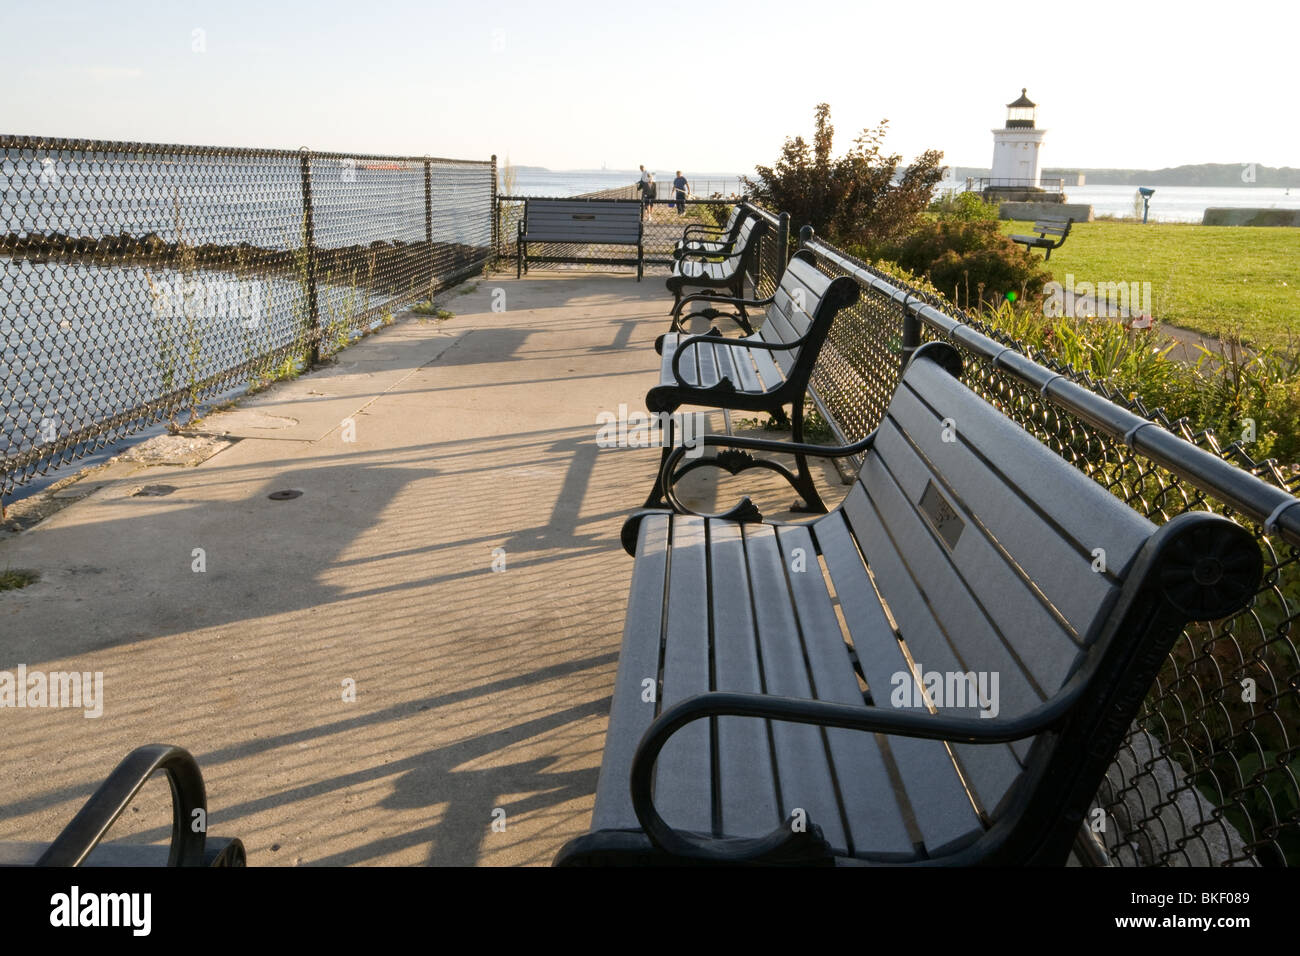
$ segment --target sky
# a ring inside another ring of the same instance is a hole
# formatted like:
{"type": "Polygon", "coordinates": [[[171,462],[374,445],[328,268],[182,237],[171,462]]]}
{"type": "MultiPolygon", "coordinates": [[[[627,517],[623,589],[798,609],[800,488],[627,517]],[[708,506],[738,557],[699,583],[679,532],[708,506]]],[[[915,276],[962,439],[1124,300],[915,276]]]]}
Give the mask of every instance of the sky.
{"type": "Polygon", "coordinates": [[[743,173],[776,160],[786,136],[810,135],[815,104],[829,102],[840,153],[862,128],[890,120],[886,148],[909,159],[927,148],[942,149],[949,164],[984,167],[992,160],[992,129],[1005,121],[1005,106],[1026,86],[1047,132],[1042,166],[1151,168],[1205,162],[1300,166],[1296,64],[1280,52],[1300,36],[1300,7],[1282,3],[1144,4],[1137,2],[908,4],[820,0],[813,4],[720,0],[634,4],[570,0],[425,3],[364,0],[173,2],[0,0],[0,34],[8,76],[0,96],[0,132],[61,137],[477,158],[490,156],[553,169],[650,168],[743,173]]]}

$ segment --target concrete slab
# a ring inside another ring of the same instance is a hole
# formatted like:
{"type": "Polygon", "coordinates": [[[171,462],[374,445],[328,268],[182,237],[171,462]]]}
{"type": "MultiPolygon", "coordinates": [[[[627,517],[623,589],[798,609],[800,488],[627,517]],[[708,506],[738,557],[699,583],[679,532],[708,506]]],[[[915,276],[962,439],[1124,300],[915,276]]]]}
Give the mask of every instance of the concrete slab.
{"type": "MultiPolygon", "coordinates": [[[[623,518],[642,503],[657,467],[658,449],[600,449],[595,416],[622,403],[638,409],[658,374],[652,339],[665,329],[668,299],[658,279],[533,272],[526,281],[494,275],[446,304],[459,315],[442,323],[406,319],[343,352],[337,365],[280,385],[200,424],[205,435],[239,438],[198,464],[119,463],[94,475],[97,490],[0,544],[0,567],[35,568],[40,579],[25,589],[0,593],[0,667],[103,673],[103,716],[70,709],[0,709],[7,771],[0,789],[0,840],[51,840],[116,763],[138,744],[159,741],[184,745],[198,757],[208,783],[211,833],[242,837],[254,864],[547,864],[561,844],[589,825],[632,564],[617,540],[623,518]],[[166,496],[136,496],[145,485],[173,486],[166,496]],[[504,289],[506,312],[492,312],[493,290],[504,289]],[[284,488],[303,492],[289,501],[267,497],[284,488]]],[[[139,841],[165,841],[170,802],[164,782],[155,781],[113,835],[139,841]]],[[[773,475],[751,472],[742,485],[774,514],[793,496],[773,475]]],[[[698,496],[730,504],[743,482],[700,477],[698,496]]],[[[844,485],[827,483],[828,503],[843,497],[844,485]]]]}

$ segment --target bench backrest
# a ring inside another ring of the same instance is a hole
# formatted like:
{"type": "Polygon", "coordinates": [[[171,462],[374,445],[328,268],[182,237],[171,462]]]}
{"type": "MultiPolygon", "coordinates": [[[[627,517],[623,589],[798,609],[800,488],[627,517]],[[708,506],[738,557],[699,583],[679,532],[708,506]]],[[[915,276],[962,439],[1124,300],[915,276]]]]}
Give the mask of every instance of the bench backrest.
{"type": "Polygon", "coordinates": [[[1068,235],[1072,220],[1068,219],[1064,221],[1057,221],[1051,220],[1035,222],[1033,231],[1041,235],[1057,235],[1063,238],[1068,235]]]}
{"type": "MultiPolygon", "coordinates": [[[[993,821],[1027,788],[1012,786],[1052,760],[1056,778],[1087,772],[1095,776],[1084,788],[1084,809],[1182,623],[1159,635],[1140,633],[1163,603],[1159,594],[1133,597],[1132,589],[1148,576],[1144,566],[1156,527],[963,385],[954,375],[961,363],[956,350],[935,344],[919,349],[901,380],[841,513],[870,562],[871,577],[922,677],[913,687],[926,687],[927,675],[941,675],[943,691],[934,703],[939,713],[974,717],[992,704],[1003,719],[1027,713],[1057,692],[1086,661],[1139,659],[1141,666],[1115,672],[1087,701],[1088,711],[1078,718],[1075,755],[1032,746],[1033,739],[998,745],[952,745],[971,794],[993,821]],[[976,698],[982,674],[991,698],[987,703],[976,698]],[[1116,717],[1115,697],[1129,710],[1116,717]]],[[[872,681],[869,644],[857,645],[876,706],[886,706],[891,688],[872,681]]],[[[1174,520],[1206,521],[1238,531],[1259,556],[1245,531],[1214,516],[1202,514],[1174,520]]],[[[850,602],[841,597],[852,629],[850,602]]]]}
{"type": "Polygon", "coordinates": [[[736,203],[733,207],[729,216],[721,231],[722,236],[720,241],[728,242],[732,242],[738,234],[741,223],[741,217],[746,214],[740,203],[736,203]]]}
{"type": "Polygon", "coordinates": [[[531,240],[541,241],[636,244],[641,236],[641,205],[635,201],[534,199],[527,199],[521,233],[531,240]]]}
{"type": "Polygon", "coordinates": [[[780,368],[787,382],[806,382],[838,311],[857,301],[860,291],[856,282],[846,276],[832,279],[817,269],[815,256],[810,250],[800,250],[791,260],[782,276],[757,337],[768,344],[799,344],[793,349],[772,351],[769,356],[780,368]]]}
{"type": "MultiPolygon", "coordinates": [[[[760,243],[768,228],[766,221],[751,214],[744,214],[734,239],[728,251],[719,254],[726,269],[732,272],[743,269],[750,270],[757,258],[760,243]]],[[[711,256],[705,252],[706,259],[711,256]]]]}

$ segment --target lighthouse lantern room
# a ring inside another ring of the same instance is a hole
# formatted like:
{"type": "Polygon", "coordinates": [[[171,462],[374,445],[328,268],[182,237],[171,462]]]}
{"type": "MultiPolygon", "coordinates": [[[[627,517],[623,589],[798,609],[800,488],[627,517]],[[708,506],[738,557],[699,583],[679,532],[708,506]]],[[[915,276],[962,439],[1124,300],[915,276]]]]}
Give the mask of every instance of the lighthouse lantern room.
{"type": "Polygon", "coordinates": [[[993,129],[994,149],[991,173],[986,192],[998,194],[1002,198],[1011,198],[1007,193],[1034,192],[1040,191],[1040,149],[1047,131],[1036,127],[1036,104],[1027,97],[1027,89],[1022,89],[1021,97],[1007,104],[1007,116],[1004,128],[993,129]]]}

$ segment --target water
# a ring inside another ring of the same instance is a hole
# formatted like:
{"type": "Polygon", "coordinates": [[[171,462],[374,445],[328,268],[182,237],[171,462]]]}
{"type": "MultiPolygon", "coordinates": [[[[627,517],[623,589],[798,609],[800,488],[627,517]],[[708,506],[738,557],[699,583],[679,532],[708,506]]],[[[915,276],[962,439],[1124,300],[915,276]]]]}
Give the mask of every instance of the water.
{"type": "MultiPolygon", "coordinates": [[[[1300,209],[1300,189],[1287,190],[1280,187],[1239,186],[1235,187],[1196,187],[1158,186],[1150,200],[1149,220],[1169,222],[1201,222],[1206,207],[1250,207],[1300,209]]],[[[1094,216],[1133,216],[1137,186],[1090,185],[1065,188],[1067,202],[1091,204],[1094,208],[1094,216]]]]}
{"type": "MultiPolygon", "coordinates": [[[[640,170],[622,171],[601,170],[589,171],[559,171],[520,169],[516,175],[514,195],[565,197],[630,185],[638,181],[640,170]]],[[[738,175],[727,173],[695,173],[684,168],[683,173],[690,184],[693,196],[706,197],[716,192],[726,196],[743,191],[738,175]]],[[[667,194],[677,170],[656,170],[652,170],[662,198],[667,194]]]]}
{"type": "MultiPolygon", "coordinates": [[[[1153,221],[1200,223],[1207,207],[1252,207],[1300,209],[1300,189],[1286,190],[1280,187],[1195,187],[1159,186],[1151,199],[1149,217],[1153,221]]],[[[514,195],[566,197],[629,185],[638,179],[640,171],[557,171],[522,169],[517,172],[514,195]]],[[[1093,205],[1095,216],[1133,216],[1136,186],[1088,185],[1065,188],[1067,202],[1093,205]]],[[[722,173],[694,173],[684,170],[695,195],[706,196],[718,191],[726,196],[743,189],[739,175],[722,173]]],[[[661,196],[669,188],[676,171],[654,170],[661,196]]]]}

